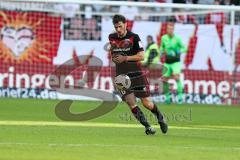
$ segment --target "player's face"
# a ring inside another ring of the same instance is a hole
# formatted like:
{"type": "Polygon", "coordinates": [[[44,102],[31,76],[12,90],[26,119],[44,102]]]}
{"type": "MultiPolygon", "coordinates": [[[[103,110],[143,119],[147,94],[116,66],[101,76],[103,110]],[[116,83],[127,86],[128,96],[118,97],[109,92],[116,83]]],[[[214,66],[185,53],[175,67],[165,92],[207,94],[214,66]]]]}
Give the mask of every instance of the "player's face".
{"type": "Polygon", "coordinates": [[[171,36],[174,34],[174,29],[173,25],[168,25],[167,30],[167,34],[171,36]]]}
{"type": "Polygon", "coordinates": [[[119,36],[124,36],[124,35],[126,32],[126,24],[120,21],[121,22],[116,23],[114,26],[116,31],[119,36]]]}
{"type": "Polygon", "coordinates": [[[152,43],[152,38],[151,37],[147,37],[147,42],[148,44],[152,43]]]}

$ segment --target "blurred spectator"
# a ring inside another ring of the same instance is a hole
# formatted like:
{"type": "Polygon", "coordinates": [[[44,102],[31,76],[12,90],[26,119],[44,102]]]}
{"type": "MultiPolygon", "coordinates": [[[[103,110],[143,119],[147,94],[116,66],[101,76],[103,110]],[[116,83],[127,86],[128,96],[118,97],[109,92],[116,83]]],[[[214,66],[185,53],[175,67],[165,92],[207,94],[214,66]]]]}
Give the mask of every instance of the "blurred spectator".
{"type": "Polygon", "coordinates": [[[230,0],[230,4],[233,5],[240,5],[240,0],[230,0]]]}
{"type": "Polygon", "coordinates": [[[240,0],[225,0],[224,3],[226,5],[240,5],[240,0]]]}
{"type": "Polygon", "coordinates": [[[198,2],[198,0],[192,0],[193,5],[194,4],[197,4],[198,2]]]}
{"type": "Polygon", "coordinates": [[[224,5],[231,5],[231,4],[230,0],[225,0],[224,3],[224,5]]]}
{"type": "Polygon", "coordinates": [[[225,5],[226,1],[225,3],[226,0],[220,0],[219,3],[220,1],[220,5],[225,5]]]}
{"type": "Polygon", "coordinates": [[[153,2],[164,3],[172,3],[174,1],[172,0],[156,0],[153,2]]]}
{"type": "Polygon", "coordinates": [[[214,0],[196,0],[194,1],[198,4],[214,4],[214,0]]]}
{"type": "MultiPolygon", "coordinates": [[[[123,15],[129,20],[131,20],[131,21],[135,19],[136,16],[138,16],[139,12],[137,7],[133,6],[127,6],[123,5],[125,6],[120,6],[119,13],[123,15]]],[[[129,0],[127,1],[131,1],[133,0],[129,0]]]]}
{"type": "Polygon", "coordinates": [[[155,0],[155,2],[162,3],[166,3],[166,0],[155,0]]]}
{"type": "Polygon", "coordinates": [[[186,3],[186,0],[173,0],[173,3],[186,3]]]}
{"type": "Polygon", "coordinates": [[[186,0],[186,4],[192,4],[193,3],[192,0],[186,0]]]}

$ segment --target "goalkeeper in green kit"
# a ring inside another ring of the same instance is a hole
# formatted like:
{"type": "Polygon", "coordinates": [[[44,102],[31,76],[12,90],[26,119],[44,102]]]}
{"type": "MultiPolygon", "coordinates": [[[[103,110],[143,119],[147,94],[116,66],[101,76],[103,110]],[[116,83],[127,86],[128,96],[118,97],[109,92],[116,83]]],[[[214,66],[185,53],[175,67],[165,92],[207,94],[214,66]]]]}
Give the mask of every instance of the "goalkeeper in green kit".
{"type": "Polygon", "coordinates": [[[173,24],[168,24],[167,29],[167,34],[163,35],[161,39],[161,43],[160,48],[161,53],[165,55],[165,59],[163,73],[163,87],[164,93],[166,97],[166,101],[165,101],[168,105],[171,101],[171,97],[168,80],[171,79],[175,79],[177,83],[177,85],[178,103],[182,103],[183,101],[183,85],[180,79],[180,75],[182,68],[181,64],[180,59],[182,53],[186,53],[187,49],[186,48],[182,42],[181,38],[177,35],[174,34],[174,28],[173,24]]]}

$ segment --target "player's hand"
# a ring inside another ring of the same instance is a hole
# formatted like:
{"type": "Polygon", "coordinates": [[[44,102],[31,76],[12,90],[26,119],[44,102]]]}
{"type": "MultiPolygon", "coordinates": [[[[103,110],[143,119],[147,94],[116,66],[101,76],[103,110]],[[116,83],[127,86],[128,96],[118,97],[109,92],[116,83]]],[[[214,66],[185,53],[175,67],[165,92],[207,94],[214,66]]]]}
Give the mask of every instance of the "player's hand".
{"type": "Polygon", "coordinates": [[[112,58],[113,62],[119,64],[119,63],[123,63],[123,62],[127,61],[127,56],[117,55],[112,58]]]}
{"type": "Polygon", "coordinates": [[[176,55],[177,55],[181,54],[180,51],[175,51],[176,55]]]}

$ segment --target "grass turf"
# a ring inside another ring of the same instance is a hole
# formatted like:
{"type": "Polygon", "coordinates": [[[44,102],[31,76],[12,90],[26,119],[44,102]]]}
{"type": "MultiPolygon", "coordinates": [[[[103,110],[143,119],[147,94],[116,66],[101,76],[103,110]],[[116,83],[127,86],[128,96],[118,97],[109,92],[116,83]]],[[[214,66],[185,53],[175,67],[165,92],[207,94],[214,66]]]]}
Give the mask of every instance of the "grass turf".
{"type": "MultiPolygon", "coordinates": [[[[85,122],[65,122],[58,119],[54,113],[55,105],[60,101],[28,99],[4,99],[0,99],[0,159],[9,160],[64,160],[68,159],[75,160],[102,159],[106,160],[145,159],[150,159],[187,160],[191,159],[198,160],[202,159],[217,160],[240,160],[240,106],[190,105],[166,105],[158,104],[159,108],[163,111],[170,126],[168,134],[166,135],[161,134],[160,130],[151,114],[145,108],[143,110],[151,123],[158,131],[155,136],[145,136],[143,127],[136,122],[126,105],[121,103],[111,112],[98,118],[85,122]]],[[[71,111],[76,113],[90,110],[98,106],[99,102],[75,101],[71,107],[71,111]]]]}

